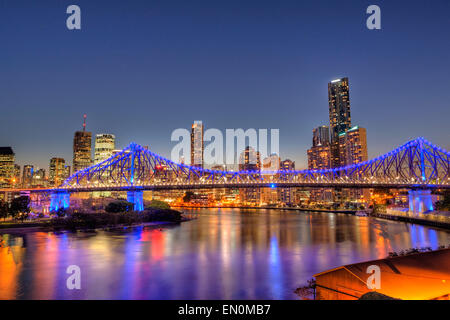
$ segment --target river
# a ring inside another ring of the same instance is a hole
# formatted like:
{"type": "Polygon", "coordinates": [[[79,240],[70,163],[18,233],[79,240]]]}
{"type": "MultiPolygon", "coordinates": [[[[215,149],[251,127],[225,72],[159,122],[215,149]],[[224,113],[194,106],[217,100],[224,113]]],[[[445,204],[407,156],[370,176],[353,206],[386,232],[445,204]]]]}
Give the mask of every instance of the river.
{"type": "Polygon", "coordinates": [[[450,232],[412,224],[336,213],[316,213],[273,210],[215,209],[186,210],[195,219],[178,225],[167,225],[160,227],[136,227],[110,231],[53,233],[29,231],[21,233],[12,232],[0,234],[0,299],[297,299],[294,290],[311,278],[316,273],[342,265],[385,257],[392,251],[398,251],[414,247],[436,247],[450,244],[450,232]],[[79,266],[81,273],[81,289],[68,290],[66,283],[69,276],[66,271],[70,265],[79,266]]]}

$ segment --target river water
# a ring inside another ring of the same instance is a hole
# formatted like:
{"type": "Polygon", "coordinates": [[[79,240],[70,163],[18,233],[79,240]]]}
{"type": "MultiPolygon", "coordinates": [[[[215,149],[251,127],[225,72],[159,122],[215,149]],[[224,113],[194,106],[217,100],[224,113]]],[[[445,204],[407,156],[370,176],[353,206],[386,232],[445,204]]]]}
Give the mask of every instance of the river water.
{"type": "Polygon", "coordinates": [[[0,299],[297,299],[293,291],[317,273],[337,266],[386,257],[390,251],[398,251],[414,247],[436,247],[450,244],[450,233],[446,231],[399,222],[334,213],[313,213],[272,210],[213,209],[200,209],[186,211],[197,219],[175,225],[168,225],[161,227],[138,227],[109,231],[62,233],[32,232],[0,234],[0,299]],[[66,283],[70,275],[66,271],[70,265],[79,266],[81,273],[81,290],[68,290],[66,283]]]}

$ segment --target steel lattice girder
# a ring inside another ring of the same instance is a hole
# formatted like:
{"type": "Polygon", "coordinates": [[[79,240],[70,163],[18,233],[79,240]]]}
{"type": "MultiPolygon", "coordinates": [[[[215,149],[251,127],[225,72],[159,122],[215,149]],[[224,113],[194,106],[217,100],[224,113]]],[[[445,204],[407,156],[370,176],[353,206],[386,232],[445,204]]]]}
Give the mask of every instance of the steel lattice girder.
{"type": "Polygon", "coordinates": [[[262,185],[269,182],[287,185],[313,184],[317,185],[344,184],[367,185],[376,183],[381,184],[415,185],[419,184],[447,186],[450,182],[450,153],[434,145],[422,138],[417,138],[386,154],[368,161],[339,168],[316,170],[279,171],[274,172],[258,171],[218,171],[174,163],[170,160],[160,156],[133,143],[119,153],[100,163],[75,173],[62,184],[61,188],[82,189],[90,187],[100,189],[141,186],[150,186],[159,184],[184,185],[193,185],[201,183],[208,185],[215,183],[222,186],[227,183],[231,185],[254,183],[262,185]]]}

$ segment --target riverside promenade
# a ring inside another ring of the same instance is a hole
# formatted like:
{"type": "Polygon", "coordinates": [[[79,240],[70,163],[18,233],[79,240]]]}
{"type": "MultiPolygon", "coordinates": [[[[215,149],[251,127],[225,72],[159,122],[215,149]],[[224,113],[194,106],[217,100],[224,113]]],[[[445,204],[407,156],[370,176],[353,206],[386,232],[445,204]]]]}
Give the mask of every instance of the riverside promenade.
{"type": "Polygon", "coordinates": [[[417,214],[413,214],[405,210],[388,209],[386,213],[370,213],[369,216],[379,218],[405,222],[424,225],[429,226],[450,229],[450,212],[440,211],[435,211],[428,213],[417,214]]]}

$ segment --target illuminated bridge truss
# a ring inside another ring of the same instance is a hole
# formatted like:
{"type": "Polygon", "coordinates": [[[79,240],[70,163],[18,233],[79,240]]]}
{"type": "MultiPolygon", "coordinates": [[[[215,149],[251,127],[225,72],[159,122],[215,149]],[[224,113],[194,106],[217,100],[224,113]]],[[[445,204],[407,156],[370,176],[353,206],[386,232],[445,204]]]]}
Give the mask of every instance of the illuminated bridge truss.
{"type": "Polygon", "coordinates": [[[418,138],[405,144],[393,151],[369,161],[334,169],[266,172],[254,171],[219,171],[199,168],[173,162],[133,143],[119,153],[100,163],[75,173],[64,182],[58,189],[73,192],[104,190],[116,191],[137,190],[198,189],[207,188],[236,188],[259,187],[323,187],[368,188],[381,187],[419,189],[441,188],[450,189],[450,153],[434,145],[422,138],[418,138]]]}

